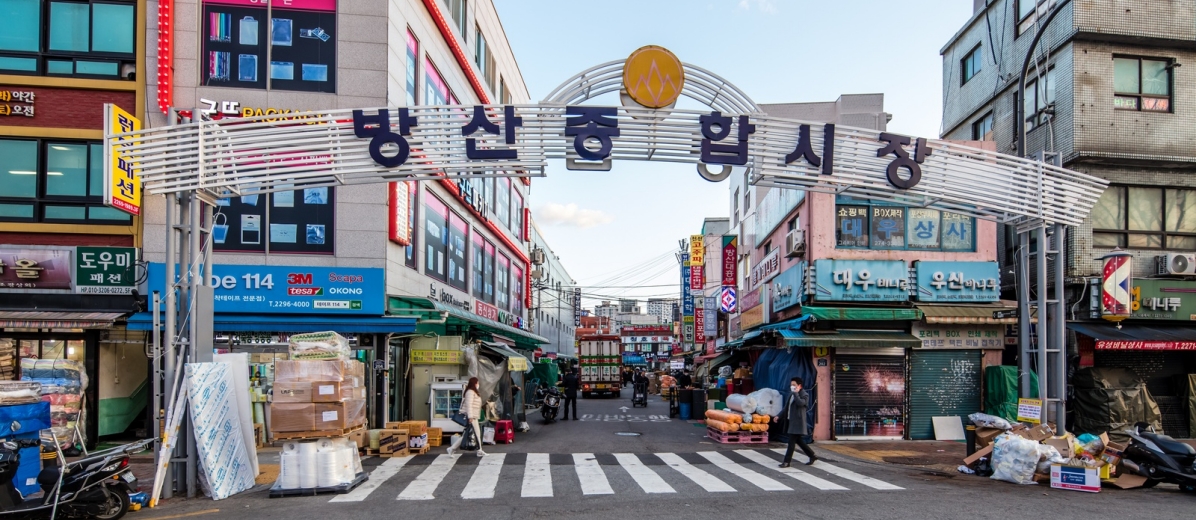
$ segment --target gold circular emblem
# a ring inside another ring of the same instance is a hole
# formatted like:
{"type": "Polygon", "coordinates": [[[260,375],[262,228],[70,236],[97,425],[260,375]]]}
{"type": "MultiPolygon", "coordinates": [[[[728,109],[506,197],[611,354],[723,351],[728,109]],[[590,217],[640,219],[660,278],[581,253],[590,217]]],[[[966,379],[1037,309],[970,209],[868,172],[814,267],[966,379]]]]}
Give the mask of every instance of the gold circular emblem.
{"type": "Polygon", "coordinates": [[[643,106],[656,109],[668,106],[675,102],[681,93],[684,83],[684,70],[681,62],[673,53],[662,47],[650,45],[639,48],[630,55],[625,62],[623,73],[623,85],[626,92],[631,99],[643,106]]]}

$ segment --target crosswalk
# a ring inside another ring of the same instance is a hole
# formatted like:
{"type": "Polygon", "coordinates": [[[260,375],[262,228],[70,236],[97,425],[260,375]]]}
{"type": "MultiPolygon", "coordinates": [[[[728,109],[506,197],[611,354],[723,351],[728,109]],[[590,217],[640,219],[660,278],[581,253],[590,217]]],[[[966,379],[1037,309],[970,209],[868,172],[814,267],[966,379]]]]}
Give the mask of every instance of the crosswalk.
{"type": "Polygon", "coordinates": [[[523,498],[548,498],[573,495],[596,496],[635,493],[662,495],[704,491],[708,493],[875,490],[880,491],[900,491],[902,487],[820,460],[809,466],[803,465],[806,460],[801,454],[795,455],[793,467],[780,468],[775,453],[783,454],[784,450],[737,449],[691,453],[632,453],[514,454],[494,453],[478,459],[471,454],[435,455],[387,459],[373,469],[368,480],[353,491],[331,498],[330,503],[353,503],[368,500],[422,500],[447,499],[485,500],[503,496],[517,496],[523,498]]]}

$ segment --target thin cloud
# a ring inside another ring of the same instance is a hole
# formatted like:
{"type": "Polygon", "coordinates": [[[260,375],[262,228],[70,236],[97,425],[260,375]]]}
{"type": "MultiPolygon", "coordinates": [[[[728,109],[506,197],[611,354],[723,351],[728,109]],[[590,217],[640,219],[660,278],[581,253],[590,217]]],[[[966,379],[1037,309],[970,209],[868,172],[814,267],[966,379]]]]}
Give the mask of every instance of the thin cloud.
{"type": "Polygon", "coordinates": [[[762,13],[775,14],[777,10],[775,3],[771,0],[740,0],[737,7],[741,10],[751,10],[754,4],[762,13]]]}
{"type": "Polygon", "coordinates": [[[540,207],[535,213],[538,222],[547,225],[556,225],[569,227],[588,228],[614,222],[614,217],[600,210],[585,209],[579,208],[574,202],[564,205],[556,203],[550,203],[540,207]]]}

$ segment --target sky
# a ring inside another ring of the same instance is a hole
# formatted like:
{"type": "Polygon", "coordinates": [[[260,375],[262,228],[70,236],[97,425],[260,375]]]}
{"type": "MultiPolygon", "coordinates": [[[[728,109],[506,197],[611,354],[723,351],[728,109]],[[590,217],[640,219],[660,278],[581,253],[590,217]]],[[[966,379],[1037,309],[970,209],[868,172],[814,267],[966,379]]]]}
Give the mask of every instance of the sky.
{"type": "MultiPolygon", "coordinates": [[[[757,103],[832,101],[842,94],[884,93],[886,111],[892,114],[889,131],[921,137],[938,138],[942,103],[942,47],[972,15],[972,0],[913,0],[905,2],[870,0],[811,1],[801,0],[610,0],[584,2],[555,0],[493,0],[533,101],[538,101],[571,76],[594,65],[623,58],[644,45],[660,45],[672,51],[680,60],[709,70],[737,86],[757,103]]],[[[560,161],[550,162],[546,178],[533,178],[529,200],[534,219],[556,255],[589,297],[678,297],[680,272],[673,254],[679,240],[700,232],[704,218],[729,216],[728,182],[711,183],[700,178],[693,165],[616,161],[611,172],[568,171],[560,161]]],[[[613,95],[589,103],[611,106],[619,103],[613,95]]],[[[705,108],[683,100],[677,108],[705,108]]],[[[598,303],[594,298],[585,299],[586,308],[598,303]]]]}

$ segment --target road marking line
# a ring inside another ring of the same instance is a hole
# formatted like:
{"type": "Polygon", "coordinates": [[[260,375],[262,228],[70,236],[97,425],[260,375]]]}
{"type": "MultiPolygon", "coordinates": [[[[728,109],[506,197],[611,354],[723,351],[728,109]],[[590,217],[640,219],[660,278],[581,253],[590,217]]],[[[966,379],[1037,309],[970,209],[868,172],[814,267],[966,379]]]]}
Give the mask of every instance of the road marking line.
{"type": "Polygon", "coordinates": [[[368,479],[355,489],[347,494],[339,495],[331,499],[330,502],[360,502],[364,500],[374,491],[380,487],[388,480],[397,474],[413,457],[403,457],[399,458],[389,458],[370,473],[368,479]]]}
{"type": "MultiPolygon", "coordinates": [[[[817,468],[831,474],[847,480],[853,481],[878,490],[903,490],[904,488],[836,466],[821,460],[817,460],[811,467],[817,468]]],[[[786,450],[780,448],[771,450],[783,455],[786,450]]],[[[809,461],[804,455],[794,454],[803,458],[803,461],[809,461]]]]}
{"type": "Polygon", "coordinates": [[[614,455],[620,464],[646,493],[673,493],[676,491],[669,485],[655,472],[643,464],[634,454],[622,453],[615,453],[614,455]]]}
{"type": "Polygon", "coordinates": [[[506,453],[497,453],[485,456],[481,459],[465,489],[460,496],[464,499],[486,499],[493,498],[505,458],[506,453]]]}
{"type": "Polygon", "coordinates": [[[735,489],[723,481],[701,469],[689,464],[676,454],[672,453],[657,453],[656,455],[668,465],[700,486],[709,492],[735,492],[735,489]]]}
{"type": "Polygon", "coordinates": [[[397,500],[431,500],[435,498],[434,493],[436,489],[450,471],[457,460],[461,455],[448,455],[438,455],[435,460],[413,481],[409,484],[399,496],[397,500]]]}
{"type": "Polygon", "coordinates": [[[734,462],[730,459],[716,452],[699,452],[698,454],[716,466],[744,479],[762,489],[768,491],[789,491],[793,489],[773,479],[734,462]]]}
{"type": "Polygon", "coordinates": [[[573,456],[575,469],[580,481],[581,487],[584,495],[609,494],[614,493],[601,467],[592,453],[574,453],[573,456]]]}
{"type": "Polygon", "coordinates": [[[756,463],[787,475],[804,483],[808,484],[821,490],[847,490],[847,488],[826,480],[809,474],[794,468],[784,468],[778,467],[779,462],[761,453],[754,450],[744,449],[734,450],[741,455],[756,463]]]}
{"type": "Polygon", "coordinates": [[[157,517],[152,517],[146,520],[166,520],[198,516],[220,512],[220,509],[209,509],[200,511],[157,517]]]}
{"type": "Polygon", "coordinates": [[[526,457],[521,497],[552,497],[553,493],[550,460],[549,454],[541,453],[529,453],[526,457]]]}

